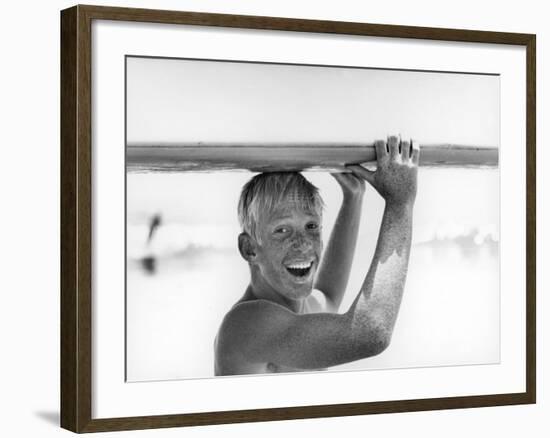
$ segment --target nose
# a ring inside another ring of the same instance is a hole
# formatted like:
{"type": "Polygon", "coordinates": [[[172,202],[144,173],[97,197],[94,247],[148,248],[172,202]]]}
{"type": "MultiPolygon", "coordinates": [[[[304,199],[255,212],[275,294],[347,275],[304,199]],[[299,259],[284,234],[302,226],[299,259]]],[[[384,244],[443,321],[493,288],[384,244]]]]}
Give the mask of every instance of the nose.
{"type": "Polygon", "coordinates": [[[307,250],[312,248],[313,244],[310,238],[303,233],[297,232],[293,237],[291,244],[291,245],[293,249],[302,250],[307,250]]]}

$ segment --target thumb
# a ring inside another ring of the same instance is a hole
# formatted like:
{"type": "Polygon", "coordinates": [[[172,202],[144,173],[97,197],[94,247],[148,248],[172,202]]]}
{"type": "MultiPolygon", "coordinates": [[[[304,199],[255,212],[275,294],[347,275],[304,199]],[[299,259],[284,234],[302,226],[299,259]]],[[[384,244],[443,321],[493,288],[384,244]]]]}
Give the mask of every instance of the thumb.
{"type": "Polygon", "coordinates": [[[358,164],[351,164],[346,166],[346,168],[351,170],[353,174],[364,179],[374,186],[375,178],[375,171],[371,171],[362,166],[358,164]]]}

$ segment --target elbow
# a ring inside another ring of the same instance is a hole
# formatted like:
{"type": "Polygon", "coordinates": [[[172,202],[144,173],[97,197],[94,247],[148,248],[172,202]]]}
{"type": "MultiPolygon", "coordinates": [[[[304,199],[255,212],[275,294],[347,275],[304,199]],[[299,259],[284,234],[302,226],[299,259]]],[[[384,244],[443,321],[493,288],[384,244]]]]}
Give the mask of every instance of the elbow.
{"type": "Polygon", "coordinates": [[[379,355],[387,349],[391,343],[393,328],[393,318],[388,317],[387,312],[370,312],[358,315],[350,312],[351,320],[351,330],[353,334],[354,344],[356,348],[356,355],[359,359],[363,359],[379,355]]]}
{"type": "Polygon", "coordinates": [[[389,347],[391,340],[391,331],[388,330],[382,327],[373,327],[368,330],[365,337],[364,335],[360,343],[360,354],[362,358],[367,358],[379,355],[389,347]]]}
{"type": "Polygon", "coordinates": [[[391,340],[391,332],[382,328],[378,328],[372,331],[371,336],[372,337],[369,348],[369,352],[370,354],[366,357],[370,357],[378,355],[385,351],[389,347],[391,340]]]}
{"type": "Polygon", "coordinates": [[[375,356],[380,354],[386,350],[389,346],[391,341],[391,334],[383,333],[385,334],[380,334],[375,337],[375,342],[372,349],[372,353],[371,356],[375,356]]]}

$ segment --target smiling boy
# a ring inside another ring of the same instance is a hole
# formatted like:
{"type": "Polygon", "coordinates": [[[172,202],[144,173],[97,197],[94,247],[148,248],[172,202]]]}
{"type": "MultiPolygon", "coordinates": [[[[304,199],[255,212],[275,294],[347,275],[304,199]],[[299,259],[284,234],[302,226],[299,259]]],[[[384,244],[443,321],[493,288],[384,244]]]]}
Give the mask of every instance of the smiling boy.
{"type": "Polygon", "coordinates": [[[224,318],[215,341],[215,375],[229,375],[300,371],[322,369],[377,355],[388,346],[397,316],[405,283],[412,235],[412,212],[416,193],[419,149],[417,144],[391,136],[387,142],[376,141],[377,167],[375,173],[357,165],[347,166],[351,173],[333,174],[343,191],[343,202],[322,260],[321,218],[323,204],[317,189],[300,174],[291,172],[258,174],[244,186],[239,203],[239,218],[243,230],[238,239],[239,251],[249,266],[251,277],[250,283],[245,293],[224,318]],[[386,201],[377,245],[370,268],[362,286],[351,306],[345,313],[338,313],[348,281],[359,228],[366,179],[386,201]],[[311,294],[315,288],[325,297],[323,305],[311,294]]]}

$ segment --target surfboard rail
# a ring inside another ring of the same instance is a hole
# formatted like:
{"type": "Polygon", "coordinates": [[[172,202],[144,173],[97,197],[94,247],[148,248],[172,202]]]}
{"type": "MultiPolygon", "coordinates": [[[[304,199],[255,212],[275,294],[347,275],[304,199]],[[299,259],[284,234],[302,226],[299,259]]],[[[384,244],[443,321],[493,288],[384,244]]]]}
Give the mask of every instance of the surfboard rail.
{"type": "MultiPolygon", "coordinates": [[[[334,143],[203,143],[128,143],[126,149],[126,167],[128,172],[159,172],[247,170],[257,172],[284,171],[345,171],[346,164],[373,164],[376,160],[375,144],[334,143]]],[[[421,145],[420,166],[433,167],[497,168],[499,160],[499,151],[497,147],[441,143],[421,145]]]]}

